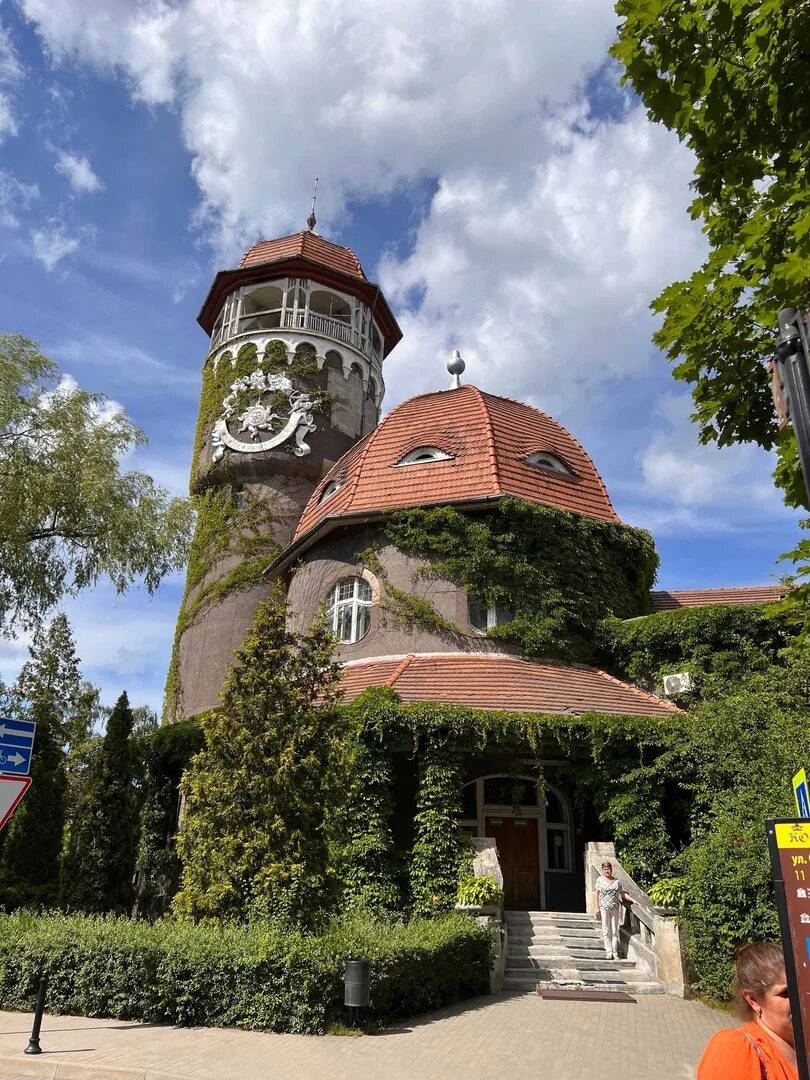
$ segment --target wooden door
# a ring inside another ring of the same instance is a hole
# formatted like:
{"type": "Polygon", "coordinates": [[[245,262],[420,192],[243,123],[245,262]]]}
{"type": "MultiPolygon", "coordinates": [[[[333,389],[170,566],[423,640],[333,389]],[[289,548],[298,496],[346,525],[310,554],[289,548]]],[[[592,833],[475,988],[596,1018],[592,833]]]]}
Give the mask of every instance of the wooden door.
{"type": "Polygon", "coordinates": [[[508,908],[536,909],[540,907],[540,865],[538,839],[538,822],[536,818],[517,818],[488,815],[485,819],[485,835],[495,839],[504,880],[504,904],[508,908]]]}

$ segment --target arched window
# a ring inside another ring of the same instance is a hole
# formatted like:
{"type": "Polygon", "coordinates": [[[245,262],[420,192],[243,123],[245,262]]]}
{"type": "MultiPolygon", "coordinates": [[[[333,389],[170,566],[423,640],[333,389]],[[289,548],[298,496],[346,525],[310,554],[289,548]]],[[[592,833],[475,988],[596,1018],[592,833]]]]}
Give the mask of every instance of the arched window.
{"type": "Polygon", "coordinates": [[[544,469],[566,475],[571,475],[572,471],[563,461],[551,453],[543,452],[530,453],[524,460],[529,464],[544,469]]]}
{"type": "Polygon", "coordinates": [[[328,625],[339,643],[347,644],[357,642],[369,632],[372,600],[372,592],[369,583],[360,578],[348,578],[340,581],[333,588],[329,596],[327,618],[328,625]]]}
{"type": "Polygon", "coordinates": [[[446,460],[452,460],[452,456],[439,448],[434,446],[425,446],[414,449],[408,453],[395,464],[399,466],[411,465],[446,460]]]}

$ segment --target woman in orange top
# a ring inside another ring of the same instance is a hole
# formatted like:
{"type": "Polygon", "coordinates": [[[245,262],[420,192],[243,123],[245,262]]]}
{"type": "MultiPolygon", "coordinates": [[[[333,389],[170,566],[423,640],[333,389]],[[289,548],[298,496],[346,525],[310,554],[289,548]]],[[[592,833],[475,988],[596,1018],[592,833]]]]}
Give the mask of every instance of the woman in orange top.
{"type": "Polygon", "coordinates": [[[697,1068],[697,1080],[798,1080],[793,1028],[786,981],[784,957],[780,946],[770,942],[759,942],[744,946],[737,952],[736,979],[738,1004],[747,1022],[737,1029],[722,1029],[709,1040],[697,1068]]]}

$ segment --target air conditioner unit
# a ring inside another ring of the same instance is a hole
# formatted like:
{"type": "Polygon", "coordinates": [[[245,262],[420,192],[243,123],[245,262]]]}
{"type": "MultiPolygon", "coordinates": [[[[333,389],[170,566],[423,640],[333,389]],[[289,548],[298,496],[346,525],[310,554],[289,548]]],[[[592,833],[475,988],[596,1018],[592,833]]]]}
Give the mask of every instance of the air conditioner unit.
{"type": "Polygon", "coordinates": [[[669,698],[674,697],[692,690],[692,678],[689,672],[666,675],[663,680],[663,695],[669,698]]]}

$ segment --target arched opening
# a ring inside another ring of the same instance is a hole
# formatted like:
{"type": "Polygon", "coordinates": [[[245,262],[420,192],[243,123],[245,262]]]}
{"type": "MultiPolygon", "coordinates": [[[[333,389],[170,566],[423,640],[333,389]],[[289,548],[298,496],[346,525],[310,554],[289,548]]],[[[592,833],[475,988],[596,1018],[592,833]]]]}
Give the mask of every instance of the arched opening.
{"type": "Polygon", "coordinates": [[[282,312],[284,300],[284,292],[280,287],[268,284],[243,289],[239,333],[245,333],[280,328],[282,324],[282,312]]]}
{"type": "Polygon", "coordinates": [[[569,801],[559,788],[530,775],[493,774],[476,778],[464,785],[460,830],[469,836],[494,839],[504,879],[505,904],[508,908],[545,908],[547,896],[559,894],[553,877],[564,874],[569,881],[573,873],[572,819],[569,801]]]}
{"type": "Polygon", "coordinates": [[[310,295],[309,309],[311,313],[323,315],[331,319],[350,325],[352,315],[351,306],[345,298],[337,294],[323,290],[319,289],[312,291],[310,295]]]}

